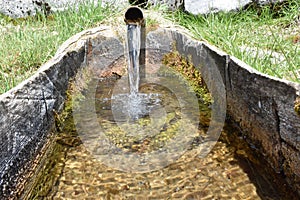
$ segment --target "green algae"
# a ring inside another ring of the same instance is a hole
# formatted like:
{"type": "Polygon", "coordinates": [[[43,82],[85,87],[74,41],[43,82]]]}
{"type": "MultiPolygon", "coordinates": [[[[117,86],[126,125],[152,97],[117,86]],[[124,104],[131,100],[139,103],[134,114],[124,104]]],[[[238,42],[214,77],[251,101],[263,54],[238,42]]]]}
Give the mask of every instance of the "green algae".
{"type": "Polygon", "coordinates": [[[174,69],[177,73],[179,72],[188,83],[191,89],[196,95],[198,99],[199,110],[200,120],[199,118],[200,125],[204,127],[208,127],[210,123],[211,119],[211,110],[210,106],[213,102],[213,98],[199,70],[192,64],[191,59],[187,59],[181,55],[180,55],[178,51],[175,51],[164,55],[162,62],[168,69],[161,67],[160,73],[170,73],[170,69],[174,69]]]}
{"type": "Polygon", "coordinates": [[[204,99],[203,103],[209,106],[212,102],[212,98],[199,70],[194,66],[190,60],[185,58],[181,55],[180,55],[178,51],[177,51],[169,53],[165,55],[162,62],[166,66],[174,69],[182,74],[189,83],[191,87],[192,87],[198,98],[204,99]]]}

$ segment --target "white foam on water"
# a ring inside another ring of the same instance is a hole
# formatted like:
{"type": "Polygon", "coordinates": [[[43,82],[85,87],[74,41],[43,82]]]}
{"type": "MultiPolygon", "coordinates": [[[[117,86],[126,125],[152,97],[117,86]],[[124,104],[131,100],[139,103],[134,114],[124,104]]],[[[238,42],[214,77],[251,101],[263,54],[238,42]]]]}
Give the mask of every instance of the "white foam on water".
{"type": "Polygon", "coordinates": [[[131,94],[119,94],[112,96],[112,111],[116,122],[127,122],[134,121],[142,117],[148,116],[156,109],[160,107],[161,107],[161,103],[160,96],[159,94],[134,93],[133,93],[129,93],[131,94]]]}

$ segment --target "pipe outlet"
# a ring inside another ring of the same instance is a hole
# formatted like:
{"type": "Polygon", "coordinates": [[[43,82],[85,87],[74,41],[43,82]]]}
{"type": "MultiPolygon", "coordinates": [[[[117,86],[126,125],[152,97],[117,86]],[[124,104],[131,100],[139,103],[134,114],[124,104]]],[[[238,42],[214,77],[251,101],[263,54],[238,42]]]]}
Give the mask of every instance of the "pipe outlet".
{"type": "Polygon", "coordinates": [[[133,6],[134,7],[129,7],[125,13],[125,17],[124,20],[127,25],[129,24],[142,25],[144,24],[144,19],[142,10],[140,8],[133,6]]]}

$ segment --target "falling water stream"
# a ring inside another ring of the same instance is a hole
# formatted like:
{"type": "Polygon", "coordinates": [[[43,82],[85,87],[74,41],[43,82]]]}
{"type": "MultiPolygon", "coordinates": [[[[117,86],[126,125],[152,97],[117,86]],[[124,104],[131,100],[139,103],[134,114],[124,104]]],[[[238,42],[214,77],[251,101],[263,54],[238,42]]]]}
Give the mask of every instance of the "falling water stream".
{"type": "Polygon", "coordinates": [[[112,97],[112,108],[114,116],[116,121],[121,122],[126,122],[139,119],[141,117],[147,116],[156,107],[160,105],[159,94],[150,93],[143,93],[139,91],[140,81],[140,66],[139,66],[141,42],[141,23],[136,21],[127,24],[127,41],[126,43],[128,55],[128,68],[127,66],[128,76],[129,90],[124,91],[124,93],[116,92],[112,97]]]}
{"type": "Polygon", "coordinates": [[[129,81],[130,91],[130,95],[135,96],[137,95],[138,91],[140,78],[139,73],[139,59],[141,43],[140,38],[141,40],[141,25],[139,24],[127,24],[127,41],[128,61],[128,71],[129,81]]]}

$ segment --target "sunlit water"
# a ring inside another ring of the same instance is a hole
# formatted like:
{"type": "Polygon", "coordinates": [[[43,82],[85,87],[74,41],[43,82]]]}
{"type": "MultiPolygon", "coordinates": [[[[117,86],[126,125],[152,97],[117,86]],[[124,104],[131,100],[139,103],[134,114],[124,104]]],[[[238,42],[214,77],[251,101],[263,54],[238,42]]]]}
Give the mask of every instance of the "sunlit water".
{"type": "MultiPolygon", "coordinates": [[[[143,173],[133,173],[117,170],[102,163],[89,151],[87,146],[81,143],[81,139],[78,135],[71,118],[66,123],[65,128],[57,137],[52,157],[48,157],[29,199],[133,199],[250,199],[293,199],[292,193],[288,191],[284,192],[285,188],[278,175],[270,176],[265,173],[265,163],[258,160],[254,157],[242,138],[232,137],[239,134],[235,130],[230,128],[223,132],[221,138],[210,153],[206,157],[201,158],[190,153],[196,147],[205,142],[205,126],[199,129],[197,135],[186,152],[181,157],[170,164],[160,169],[143,173]]],[[[159,97],[155,95],[153,99],[159,98],[160,102],[155,101],[146,105],[168,105],[165,112],[169,117],[163,124],[162,129],[153,135],[125,135],[117,129],[118,125],[114,118],[110,103],[113,99],[111,91],[117,79],[106,79],[99,82],[95,98],[96,109],[98,121],[103,125],[110,140],[123,151],[132,152],[138,155],[149,152],[162,147],[172,138],[172,131],[167,132],[171,135],[164,135],[164,130],[167,130],[180,121],[180,111],[178,101],[173,101],[176,97],[169,91],[155,85],[145,85],[141,84],[140,91],[145,94],[157,93],[161,91],[159,97]]],[[[151,127],[151,117],[146,114],[138,120],[132,121],[127,129],[135,130],[141,128],[146,129],[151,127]]],[[[90,116],[85,116],[88,124],[90,116]]],[[[158,162],[166,159],[162,157],[158,162]]]]}

